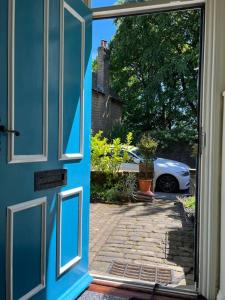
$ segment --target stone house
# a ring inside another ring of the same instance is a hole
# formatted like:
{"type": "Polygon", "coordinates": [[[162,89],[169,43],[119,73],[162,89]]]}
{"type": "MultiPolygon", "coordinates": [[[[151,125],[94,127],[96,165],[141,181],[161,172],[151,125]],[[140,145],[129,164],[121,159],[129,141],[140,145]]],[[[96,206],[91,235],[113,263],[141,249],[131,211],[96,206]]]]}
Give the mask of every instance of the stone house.
{"type": "Polygon", "coordinates": [[[109,85],[109,51],[107,47],[107,42],[102,40],[100,45],[98,49],[97,62],[97,71],[92,73],[93,78],[92,91],[92,131],[94,134],[101,130],[105,136],[111,130],[114,125],[121,122],[122,112],[122,103],[114,93],[110,90],[109,85]]]}

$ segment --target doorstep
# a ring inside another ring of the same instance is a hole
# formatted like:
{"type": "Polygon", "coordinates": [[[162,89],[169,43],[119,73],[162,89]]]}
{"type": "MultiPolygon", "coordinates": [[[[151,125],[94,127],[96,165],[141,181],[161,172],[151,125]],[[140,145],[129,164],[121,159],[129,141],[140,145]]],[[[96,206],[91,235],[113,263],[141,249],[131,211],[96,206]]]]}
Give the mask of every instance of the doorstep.
{"type": "Polygon", "coordinates": [[[130,289],[124,286],[116,287],[116,285],[114,286],[105,284],[103,285],[96,283],[92,283],[88,289],[82,294],[78,300],[104,300],[132,300],[130,299],[139,300],[148,300],[152,299],[157,300],[170,300],[174,299],[180,300],[184,299],[188,300],[196,300],[198,299],[197,295],[195,296],[184,295],[178,294],[180,295],[175,295],[175,290],[173,295],[169,295],[163,294],[159,291],[155,290],[154,293],[154,298],[152,298],[153,294],[153,292],[152,291],[146,292],[142,292],[134,289],[130,289]]]}

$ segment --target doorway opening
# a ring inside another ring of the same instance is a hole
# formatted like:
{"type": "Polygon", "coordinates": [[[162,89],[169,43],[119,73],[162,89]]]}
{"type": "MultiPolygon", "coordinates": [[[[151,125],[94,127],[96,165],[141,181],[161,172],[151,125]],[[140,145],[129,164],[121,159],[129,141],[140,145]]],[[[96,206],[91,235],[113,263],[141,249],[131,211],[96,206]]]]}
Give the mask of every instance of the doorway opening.
{"type": "Polygon", "coordinates": [[[200,130],[200,104],[202,36],[204,13],[202,8],[197,8],[123,17],[94,21],[93,41],[94,47],[93,57],[92,126],[92,164],[91,197],[90,250],[90,272],[101,277],[114,278],[135,283],[158,283],[164,286],[195,291],[198,281],[198,203],[200,198],[198,193],[199,169],[201,146],[199,142],[200,130]],[[147,173],[142,169],[145,157],[143,144],[148,144],[154,156],[153,161],[154,172],[151,190],[154,194],[139,192],[138,180],[147,173]]]}

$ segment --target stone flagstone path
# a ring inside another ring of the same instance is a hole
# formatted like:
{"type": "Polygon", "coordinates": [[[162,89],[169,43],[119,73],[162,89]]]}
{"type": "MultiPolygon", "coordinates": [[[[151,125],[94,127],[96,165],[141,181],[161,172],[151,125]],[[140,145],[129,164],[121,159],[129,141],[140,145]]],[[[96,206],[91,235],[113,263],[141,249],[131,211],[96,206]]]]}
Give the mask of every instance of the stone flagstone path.
{"type": "Polygon", "coordinates": [[[151,203],[146,202],[132,203],[125,205],[118,205],[95,203],[91,203],[90,238],[90,272],[107,275],[110,265],[114,261],[118,261],[126,263],[140,264],[168,268],[172,269],[174,274],[174,286],[189,288],[193,288],[193,266],[194,232],[193,228],[184,218],[181,207],[175,204],[173,200],[164,200],[158,199],[151,203]]]}

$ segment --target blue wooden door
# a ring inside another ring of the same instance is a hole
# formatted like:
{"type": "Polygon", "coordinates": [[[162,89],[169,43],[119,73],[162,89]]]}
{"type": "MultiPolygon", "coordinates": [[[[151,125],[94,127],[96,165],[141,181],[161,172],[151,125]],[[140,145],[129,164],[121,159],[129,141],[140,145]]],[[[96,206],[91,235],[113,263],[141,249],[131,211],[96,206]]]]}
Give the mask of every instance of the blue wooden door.
{"type": "Polygon", "coordinates": [[[74,299],[91,283],[91,278],[88,274],[88,242],[89,208],[90,148],[91,82],[91,19],[90,12],[81,0],[0,0],[0,299],[67,299],[74,299]],[[17,130],[10,133],[6,130],[17,130]]]}

